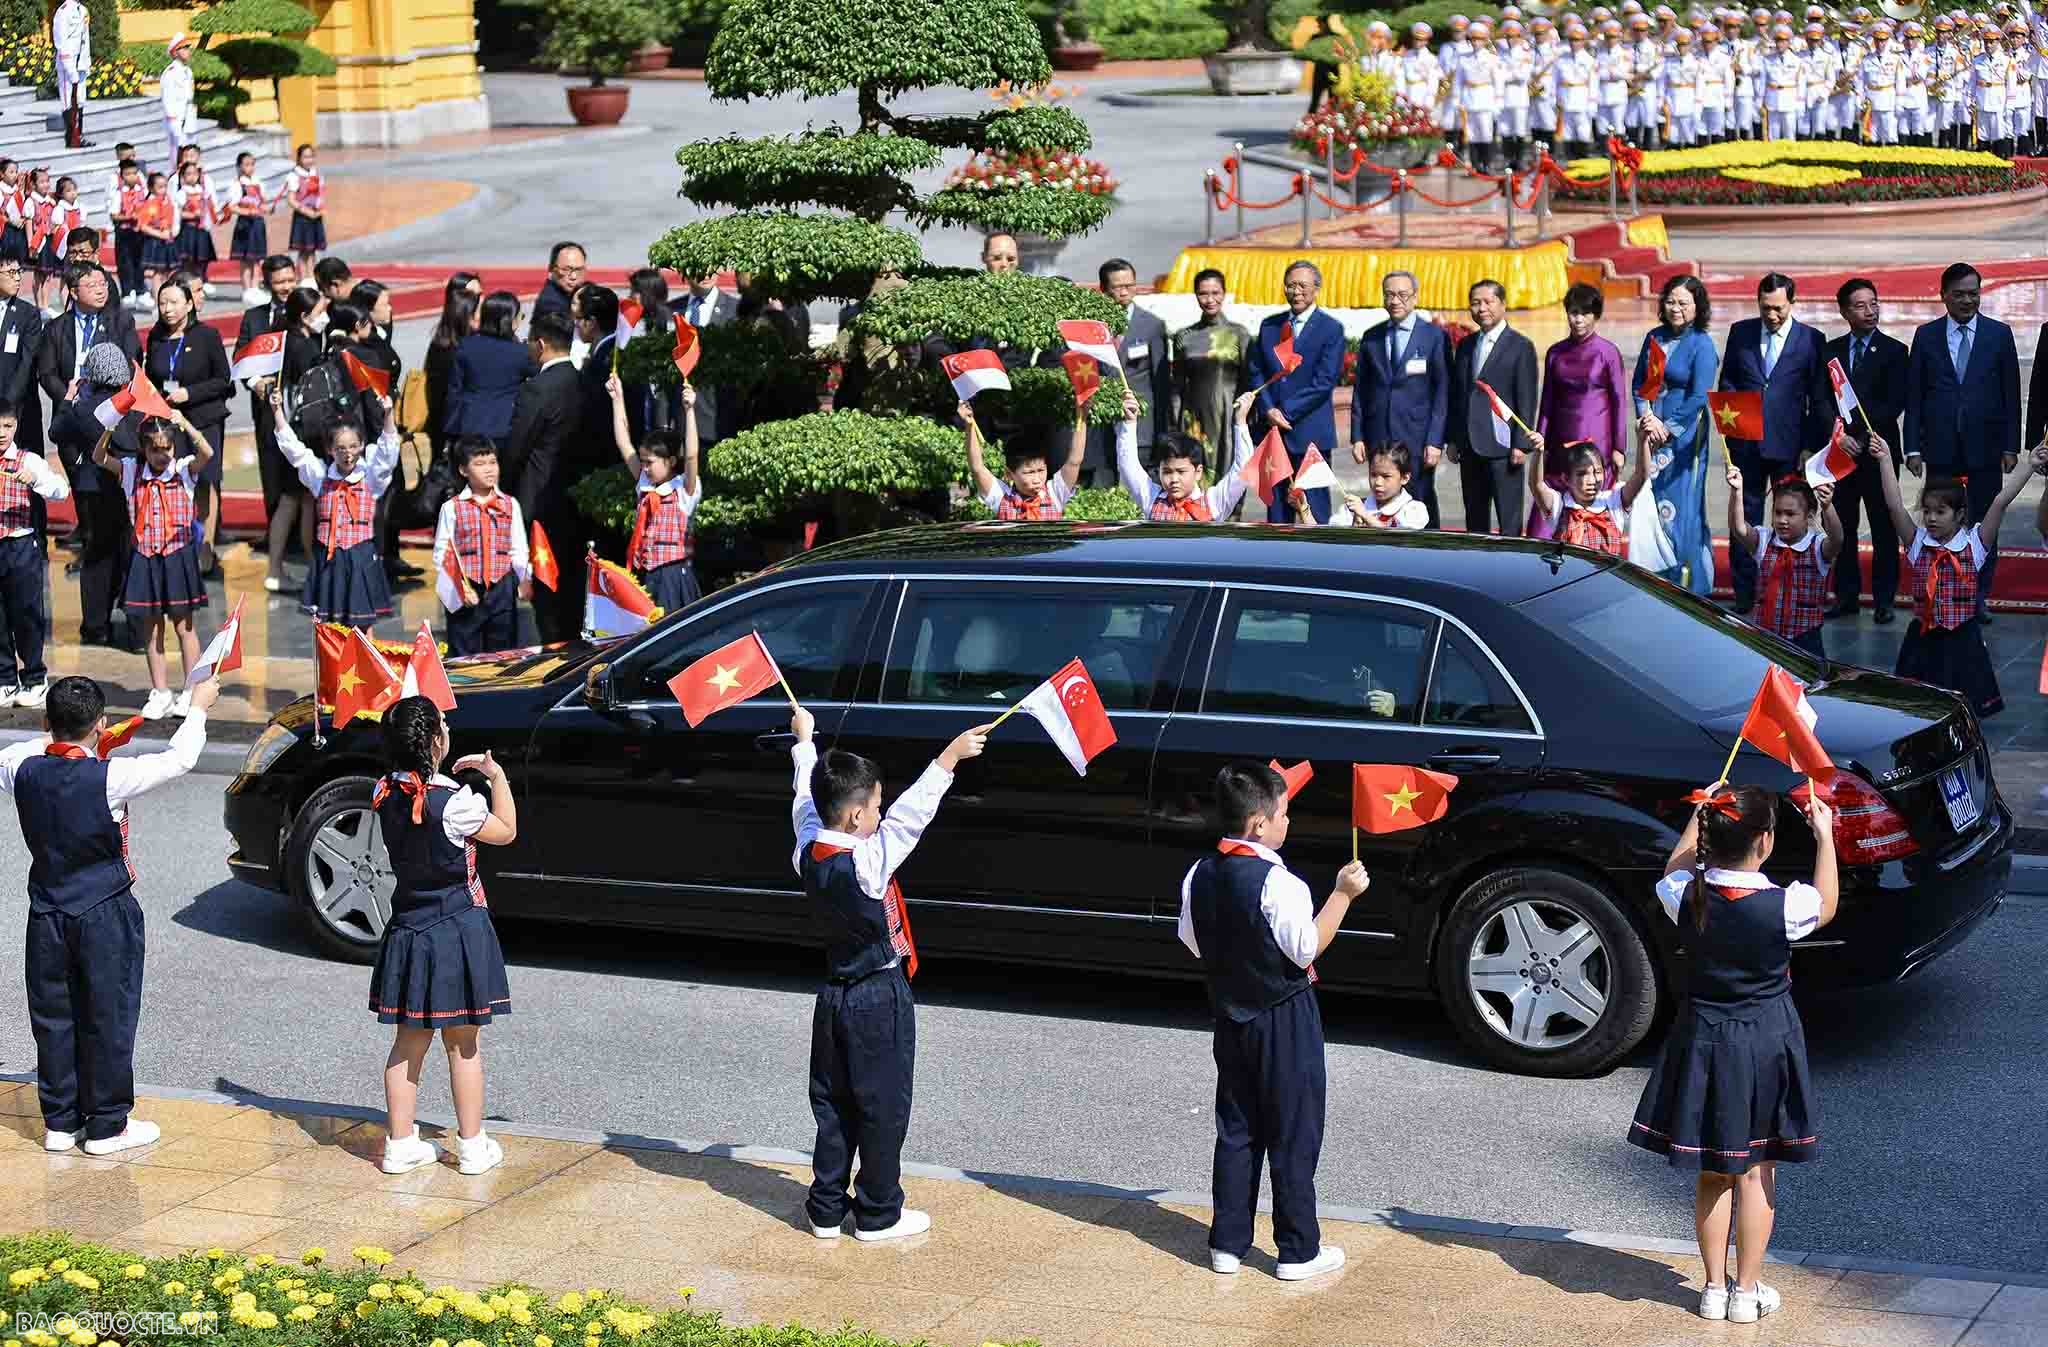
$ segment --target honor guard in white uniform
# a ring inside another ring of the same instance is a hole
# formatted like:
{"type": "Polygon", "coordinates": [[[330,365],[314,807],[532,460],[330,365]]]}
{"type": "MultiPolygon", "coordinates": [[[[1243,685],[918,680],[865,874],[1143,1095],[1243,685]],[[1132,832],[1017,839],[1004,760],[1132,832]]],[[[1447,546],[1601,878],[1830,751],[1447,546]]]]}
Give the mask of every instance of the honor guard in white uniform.
{"type": "Polygon", "coordinates": [[[1440,68],[1439,91],[1437,101],[1437,119],[1451,144],[1462,146],[1464,142],[1457,93],[1458,66],[1472,53],[1473,45],[1469,38],[1470,21],[1463,14],[1453,14],[1449,21],[1449,36],[1436,53],[1440,68]]]}
{"type": "Polygon", "coordinates": [[[1766,121],[1766,138],[1776,140],[1798,138],[1805,114],[1805,87],[1807,68],[1805,58],[1791,49],[1792,33],[1788,26],[1779,23],[1770,30],[1774,48],[1763,60],[1764,97],[1766,121]]]}
{"type": "MultiPolygon", "coordinates": [[[[1399,55],[1397,87],[1408,102],[1418,109],[1435,111],[1438,103],[1439,82],[1442,72],[1436,55],[1429,46],[1433,31],[1428,24],[1418,21],[1412,25],[1409,34],[1410,46],[1399,55]]],[[[1438,116],[1439,127],[1447,133],[1449,129],[1438,116]]]]}
{"type": "Polygon", "coordinates": [[[1502,70],[1502,101],[1498,133],[1509,166],[1519,166],[1522,161],[1522,150],[1528,141],[1536,75],[1536,56],[1517,19],[1505,19],[1502,24],[1504,45],[1497,51],[1502,70]]]}
{"type": "Polygon", "coordinates": [[[2001,43],[1995,24],[1987,24],[1980,32],[1983,39],[1983,48],[1972,62],[1970,74],[1970,101],[1975,110],[1976,146],[2002,156],[2010,156],[2012,148],[2004,136],[2007,129],[2006,102],[2011,60],[2001,43]]]}
{"type": "Polygon", "coordinates": [[[1697,30],[1700,48],[1698,90],[1699,114],[1699,141],[1710,145],[1730,138],[1731,112],[1734,77],[1732,55],[1721,41],[1721,29],[1713,23],[1702,23],[1697,30]]]}
{"type": "Polygon", "coordinates": [[[1838,53],[1826,43],[1824,25],[1810,21],[1805,28],[1805,78],[1803,86],[1805,100],[1800,133],[1801,138],[1821,139],[1830,137],[1834,131],[1830,101],[1837,80],[1842,73],[1838,53]]]}
{"type": "Polygon", "coordinates": [[[1951,15],[1943,14],[1935,22],[1936,39],[1932,47],[1929,97],[1935,123],[1936,143],[1942,148],[1964,148],[1969,141],[1970,121],[1968,106],[1969,63],[1957,22],[1951,15]]]}
{"type": "Polygon", "coordinates": [[[1566,40],[1558,34],[1556,27],[1548,17],[1538,15],[1530,24],[1536,67],[1532,83],[1533,93],[1530,116],[1532,134],[1556,153],[1557,128],[1560,110],[1555,98],[1554,67],[1568,49],[1566,40]]]}
{"type": "Polygon", "coordinates": [[[1368,25],[1366,37],[1367,49],[1360,59],[1361,70],[1385,79],[1396,92],[1400,92],[1402,88],[1399,72],[1400,55],[1393,49],[1391,28],[1383,21],[1375,20],[1368,25]]]}
{"type": "Polygon", "coordinates": [[[197,120],[192,71],[188,61],[195,41],[182,32],[170,39],[167,49],[171,59],[160,77],[161,104],[170,163],[175,167],[178,150],[197,136],[197,120]]]}
{"type": "Polygon", "coordinates": [[[2006,110],[2006,138],[2012,145],[2011,153],[2030,156],[2035,153],[2033,130],[2034,94],[2033,90],[2035,53],[2028,25],[2023,19],[2015,17],[2007,22],[2005,30],[2008,63],[2006,110]]]}
{"type": "Polygon", "coordinates": [[[1757,90],[1760,66],[1754,41],[1742,35],[1743,17],[1739,11],[1730,11],[1721,19],[1722,47],[1727,57],[1730,70],[1730,109],[1724,124],[1724,138],[1749,138],[1758,108],[1757,90]]]}
{"type": "Polygon", "coordinates": [[[1676,29],[1673,52],[1664,58],[1659,94],[1669,146],[1686,149],[1696,142],[1698,129],[1698,89],[1700,78],[1700,62],[1693,48],[1694,35],[1689,29],[1676,29]]]}
{"type": "Polygon", "coordinates": [[[1916,146],[1931,146],[1934,127],[1930,87],[1933,76],[1933,56],[1925,44],[1923,26],[1916,20],[1909,20],[1901,28],[1900,77],[1898,108],[1898,132],[1901,143],[1916,146]]]}
{"type": "MultiPolygon", "coordinates": [[[[1868,31],[1860,19],[1843,25],[1840,38],[1830,37],[1824,40],[1834,52],[1839,65],[1829,99],[1829,122],[1837,139],[1853,141],[1859,138],[1861,128],[1859,78],[1861,64],[1868,49],[1863,37],[1868,31]]],[[[1867,9],[1858,14],[1868,15],[1867,9]]]]}
{"type": "Polygon", "coordinates": [[[1501,56],[1492,47],[1490,25],[1483,19],[1470,24],[1468,50],[1458,58],[1454,81],[1454,95],[1464,127],[1463,153],[1470,163],[1483,171],[1492,171],[1497,162],[1500,113],[1504,105],[1505,69],[1501,56]]]}
{"type": "Polygon", "coordinates": [[[1586,29],[1575,20],[1569,20],[1566,31],[1568,48],[1551,69],[1552,100],[1560,111],[1559,152],[1567,160],[1585,156],[1591,149],[1596,88],[1600,77],[1598,60],[1588,47],[1586,29]]]}
{"type": "Polygon", "coordinates": [[[1622,27],[1618,20],[1610,17],[1601,22],[1601,45],[1595,53],[1597,76],[1595,98],[1598,134],[1603,138],[1624,136],[1627,128],[1625,118],[1633,56],[1622,40],[1622,27]]]}
{"type": "Polygon", "coordinates": [[[1892,32],[1889,23],[1879,22],[1871,30],[1872,44],[1857,66],[1857,97],[1869,109],[1870,121],[1867,143],[1884,145],[1899,144],[1899,112],[1901,95],[1907,76],[1906,62],[1892,44],[1892,32]]]}
{"type": "Polygon", "coordinates": [[[83,116],[91,65],[89,12],[81,0],[65,0],[53,14],[51,31],[55,77],[62,112],[66,147],[83,148],[92,145],[83,138],[83,116]]]}
{"type": "Polygon", "coordinates": [[[1658,86],[1662,61],[1661,50],[1650,35],[1650,21],[1647,15],[1636,13],[1629,18],[1631,60],[1626,118],[1627,133],[1632,142],[1643,148],[1656,148],[1658,135],[1658,86]]]}

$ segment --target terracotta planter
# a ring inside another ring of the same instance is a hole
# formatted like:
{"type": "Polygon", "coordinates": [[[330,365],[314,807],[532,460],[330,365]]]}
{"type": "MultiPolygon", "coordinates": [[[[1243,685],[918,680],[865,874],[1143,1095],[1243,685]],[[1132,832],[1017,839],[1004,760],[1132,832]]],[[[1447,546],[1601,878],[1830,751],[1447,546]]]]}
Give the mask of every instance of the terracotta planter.
{"type": "Polygon", "coordinates": [[[572,116],[579,125],[590,126],[614,125],[621,120],[626,110],[631,90],[623,84],[598,85],[570,85],[565,91],[572,116]]]}
{"type": "Polygon", "coordinates": [[[1287,94],[1300,90],[1301,62],[1288,53],[1251,49],[1222,51],[1203,58],[1213,91],[1220,96],[1287,94]]]}
{"type": "Polygon", "coordinates": [[[1070,72],[1085,72],[1094,70],[1104,57],[1105,49],[1094,42],[1083,41],[1070,43],[1055,47],[1050,56],[1055,69],[1070,72]]]}
{"type": "Polygon", "coordinates": [[[670,64],[672,52],[670,47],[654,43],[650,43],[640,49],[628,64],[627,73],[632,74],[650,72],[667,68],[670,64]]]}

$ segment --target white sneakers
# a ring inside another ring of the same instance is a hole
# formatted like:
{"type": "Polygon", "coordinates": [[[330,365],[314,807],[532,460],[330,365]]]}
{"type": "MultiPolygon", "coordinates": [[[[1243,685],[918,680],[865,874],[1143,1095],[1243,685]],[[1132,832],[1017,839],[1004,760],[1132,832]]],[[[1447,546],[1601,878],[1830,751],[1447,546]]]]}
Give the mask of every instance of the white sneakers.
{"type": "Polygon", "coordinates": [[[475,1138],[457,1137],[458,1172],[465,1175],[475,1175],[484,1173],[500,1164],[504,1157],[502,1146],[481,1129],[475,1138]]]}
{"type": "Polygon", "coordinates": [[[838,1240],[842,1234],[842,1226],[827,1227],[811,1225],[810,1230],[815,1239],[826,1241],[838,1240]]]}
{"type": "Polygon", "coordinates": [[[1727,1288],[1725,1284],[1707,1286],[1702,1292],[1698,1310],[1699,1316],[1703,1319],[1713,1321],[1725,1321],[1728,1317],[1729,1293],[1727,1288]]]}
{"type": "Polygon", "coordinates": [[[141,713],[144,719],[154,721],[164,719],[171,711],[175,702],[175,696],[166,688],[157,688],[150,692],[145,702],[141,713]]]}
{"type": "Polygon", "coordinates": [[[1777,1291],[1759,1280],[1753,1288],[1745,1289],[1737,1286],[1729,1296],[1726,1319],[1734,1324],[1752,1323],[1777,1311],[1781,1305],[1781,1297],[1777,1291]]]}
{"type": "Polygon", "coordinates": [[[171,712],[171,716],[182,719],[189,715],[191,708],[191,695],[189,689],[178,692],[174,697],[171,712]]]}
{"type": "Polygon", "coordinates": [[[82,1148],[87,1155],[103,1156],[154,1144],[160,1139],[161,1133],[157,1124],[135,1119],[131,1117],[122,1133],[112,1137],[95,1140],[87,1139],[82,1142],[82,1148]]]}
{"type": "Polygon", "coordinates": [[[416,1126],[410,1136],[404,1138],[388,1137],[380,1167],[385,1174],[402,1174],[436,1162],[440,1155],[440,1148],[433,1141],[422,1138],[416,1126]]]}
{"type": "Polygon", "coordinates": [[[46,703],[49,685],[45,682],[31,687],[23,687],[18,690],[14,703],[18,707],[29,709],[42,708],[46,703]]]}
{"type": "Polygon", "coordinates": [[[924,1233],[931,1229],[931,1218],[926,1212],[905,1207],[901,1209],[898,1220],[892,1226],[878,1230],[863,1230],[856,1228],[854,1234],[857,1240],[868,1242],[882,1241],[906,1238],[924,1233]]]}
{"type": "Polygon", "coordinates": [[[46,1130],[43,1146],[46,1151],[52,1153],[60,1153],[71,1151],[83,1133],[75,1133],[46,1130]]]}
{"type": "Polygon", "coordinates": [[[1345,1259],[1343,1248],[1335,1246],[1321,1246],[1316,1257],[1306,1262],[1281,1262],[1276,1267],[1275,1275],[1281,1281],[1297,1281],[1304,1280],[1339,1269],[1344,1265],[1345,1259]]]}
{"type": "Polygon", "coordinates": [[[1223,1275],[1232,1275],[1237,1273],[1241,1266],[1241,1258],[1210,1247],[1209,1259],[1212,1272],[1223,1275]]]}

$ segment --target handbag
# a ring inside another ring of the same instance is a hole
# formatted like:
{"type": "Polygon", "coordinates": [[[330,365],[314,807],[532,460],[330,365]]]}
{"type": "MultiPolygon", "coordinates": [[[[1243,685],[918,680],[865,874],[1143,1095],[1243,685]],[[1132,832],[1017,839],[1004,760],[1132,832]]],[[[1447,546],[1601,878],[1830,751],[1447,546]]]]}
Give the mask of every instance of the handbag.
{"type": "Polygon", "coordinates": [[[400,480],[393,483],[391,511],[400,530],[432,528],[437,524],[441,506],[457,492],[456,475],[450,454],[433,457],[422,466],[419,447],[423,437],[409,433],[404,439],[399,468],[400,480]],[[405,460],[411,457],[413,469],[409,486],[405,481],[405,460]]]}

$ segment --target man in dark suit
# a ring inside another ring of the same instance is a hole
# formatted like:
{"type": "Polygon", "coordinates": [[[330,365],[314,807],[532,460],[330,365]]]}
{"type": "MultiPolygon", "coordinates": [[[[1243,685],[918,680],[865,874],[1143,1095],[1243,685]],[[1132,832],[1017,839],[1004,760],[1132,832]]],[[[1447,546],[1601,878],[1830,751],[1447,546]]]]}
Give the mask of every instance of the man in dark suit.
{"type": "MultiPolygon", "coordinates": [[[[586,282],[572,296],[573,331],[588,350],[580,371],[583,420],[578,443],[586,458],[595,456],[594,446],[601,446],[607,463],[616,461],[610,395],[608,389],[616,347],[619,300],[617,294],[608,287],[586,282]]],[[[629,429],[633,420],[629,411],[629,429]]]]}
{"type": "Polygon", "coordinates": [[[535,300],[531,312],[535,318],[544,313],[557,312],[566,318],[571,315],[573,293],[583,282],[587,267],[586,253],[580,244],[564,240],[552,246],[548,266],[549,276],[535,300]]]}
{"type": "MultiPolygon", "coordinates": [[[[1907,376],[1908,352],[1904,344],[1879,330],[1881,309],[1874,281],[1854,277],[1838,289],[1837,306],[1850,331],[1825,344],[1821,386],[1813,391],[1814,404],[1824,411],[1835,403],[1828,362],[1837,362],[1847,375],[1862,411],[1846,419],[1847,431],[1867,447],[1871,432],[1890,447],[1895,469],[1901,462],[1899,427],[1907,376]]],[[[1866,462],[1837,488],[1833,503],[1842,524],[1844,543],[1832,566],[1836,601],[1826,614],[1830,617],[1853,615],[1859,610],[1862,578],[1857,542],[1860,517],[1867,509],[1872,543],[1871,589],[1875,623],[1891,624],[1900,566],[1900,542],[1881,491],[1881,478],[1866,462]]]]}
{"type": "MultiPolygon", "coordinates": [[[[1815,405],[1815,387],[1826,388],[1824,344],[1818,331],[1792,319],[1796,285],[1790,277],[1770,272],[1759,283],[1757,297],[1758,317],[1740,320],[1730,326],[1719,381],[1721,391],[1761,392],[1766,436],[1760,441],[1726,440],[1727,455],[1743,476],[1742,500],[1745,517],[1752,526],[1763,522],[1765,495],[1771,479],[1798,468],[1802,453],[1825,439],[1826,422],[1820,414],[1832,407],[1831,399],[1815,405]]],[[[1739,547],[1730,553],[1737,612],[1746,613],[1754,607],[1757,572],[1755,555],[1739,547]]]]}
{"type": "Polygon", "coordinates": [[[533,594],[536,622],[542,642],[573,639],[580,629],[586,579],[582,546],[569,547],[568,540],[582,537],[580,517],[568,494],[578,477],[577,443],[583,424],[581,377],[569,357],[574,336],[566,314],[553,312],[537,314],[529,324],[529,340],[541,369],[519,389],[507,441],[508,477],[526,520],[541,523],[556,551],[561,585],[550,594],[543,585],[533,594]]]}
{"type": "MultiPolygon", "coordinates": [[[[1170,343],[1163,322],[1156,316],[1135,306],[1138,284],[1134,265],[1126,259],[1114,258],[1102,263],[1098,275],[1102,292],[1118,302],[1125,311],[1127,327],[1121,339],[1120,352],[1125,382],[1150,408],[1137,422],[1137,442],[1141,460],[1150,465],[1154,442],[1178,426],[1174,403],[1174,383],[1170,370],[1170,343]]],[[[1093,427],[1084,458],[1084,472],[1091,476],[1114,471],[1114,433],[1111,427],[1093,427]]],[[[1228,463],[1228,450],[1218,453],[1228,463]]]]}
{"type": "Polygon", "coordinates": [[[44,448],[44,421],[40,398],[36,396],[36,364],[43,338],[44,318],[34,304],[18,296],[23,272],[20,262],[0,259],[0,398],[13,406],[18,417],[15,444],[40,455],[44,448]]]}
{"type": "MultiPolygon", "coordinates": [[[[1916,476],[1929,471],[1938,476],[1965,475],[1970,518],[1980,520],[2018,460],[2022,419],[2016,346],[2010,326],[1980,314],[1981,276],[1971,265],[1956,262],[1943,273],[1940,286],[1947,315],[1918,327],[1909,351],[1904,403],[1905,467],[1916,476]]],[[[1990,621],[1983,604],[1992,587],[1996,558],[1996,538],[1984,538],[1987,558],[1979,574],[1979,616],[1990,621]]]]}
{"type": "Polygon", "coordinates": [[[1429,528],[1442,527],[1433,477],[1446,439],[1452,352],[1443,330],[1433,322],[1420,321],[1415,312],[1420,283],[1411,272],[1395,271],[1383,277],[1382,292],[1388,319],[1367,330],[1359,344],[1352,407],[1352,456],[1356,463],[1367,463],[1369,447],[1396,441],[1408,446],[1415,466],[1408,489],[1410,496],[1426,505],[1429,528]]]}
{"type": "Polygon", "coordinates": [[[1533,423],[1538,411],[1537,355],[1531,340],[1508,326],[1505,288],[1498,281],[1480,280],[1469,291],[1469,310],[1477,330],[1459,345],[1453,356],[1445,447],[1460,469],[1467,532],[1490,532],[1489,507],[1502,536],[1520,536],[1524,530],[1524,470],[1530,442],[1524,430],[1497,417],[1477,382],[1486,382],[1526,424],[1533,423]]]}
{"type": "MultiPolygon", "coordinates": [[[[1289,309],[1264,319],[1247,359],[1246,384],[1260,389],[1249,418],[1253,438],[1260,439],[1272,428],[1280,431],[1292,465],[1298,469],[1311,444],[1333,456],[1338,437],[1333,405],[1334,392],[1341,380],[1346,341],[1341,322],[1319,308],[1320,270],[1310,262],[1298,260],[1291,264],[1282,278],[1289,309]],[[1282,340],[1291,334],[1293,352],[1301,362],[1294,372],[1283,376],[1276,352],[1282,340]]],[[[1326,522],[1333,504],[1328,487],[1304,491],[1314,519],[1326,522]]],[[[1268,515],[1268,522],[1293,522],[1284,491],[1276,491],[1268,515]]],[[[1226,464],[1235,446],[1215,445],[1211,448],[1226,464]]]]}
{"type": "MultiPolygon", "coordinates": [[[[713,277],[688,278],[686,293],[672,303],[673,312],[684,315],[699,330],[736,321],[739,296],[717,286],[713,277]]],[[[705,449],[718,440],[738,432],[738,406],[728,390],[700,383],[695,385],[698,394],[697,413],[701,447],[705,449]]],[[[664,410],[662,424],[670,424],[664,410]]]]}
{"type": "MultiPolygon", "coordinates": [[[[274,418],[269,399],[275,376],[249,381],[250,406],[267,518],[276,517],[280,503],[296,485],[296,475],[277,448],[274,418]]],[[[261,270],[269,301],[244,310],[235,342],[237,350],[259,336],[286,327],[286,301],[298,284],[299,272],[290,254],[274,254],[265,259],[261,270]]]]}
{"type": "Polygon", "coordinates": [[[2029,382],[2025,431],[2023,444],[2029,448],[2040,445],[2048,436],[2048,359],[2043,359],[2041,353],[2048,352],[2048,322],[2044,322],[2037,340],[2036,353],[2029,382]]]}

